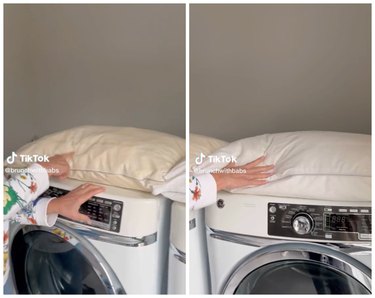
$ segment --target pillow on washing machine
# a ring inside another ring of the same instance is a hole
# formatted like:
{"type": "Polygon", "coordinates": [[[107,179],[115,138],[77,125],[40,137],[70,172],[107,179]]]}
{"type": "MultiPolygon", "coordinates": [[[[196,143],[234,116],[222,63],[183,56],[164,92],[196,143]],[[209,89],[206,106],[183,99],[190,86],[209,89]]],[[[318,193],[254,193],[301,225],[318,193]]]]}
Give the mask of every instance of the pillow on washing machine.
{"type": "MultiPolygon", "coordinates": [[[[270,184],[251,188],[232,189],[231,192],[275,196],[284,196],[315,199],[323,199],[353,201],[371,201],[371,135],[334,132],[312,131],[303,131],[285,133],[269,134],[243,139],[232,143],[211,154],[216,155],[219,159],[228,160],[232,157],[236,159],[238,164],[242,165],[254,160],[262,155],[266,156],[265,164],[275,164],[275,175],[269,178],[270,184]]],[[[207,171],[223,168],[228,162],[211,163],[206,159],[198,168],[207,171]]]]}
{"type": "Polygon", "coordinates": [[[176,136],[156,131],[129,127],[91,126],[82,126],[48,135],[24,146],[18,150],[16,154],[46,154],[50,156],[57,154],[74,151],[74,156],[69,177],[75,179],[125,188],[150,191],[153,185],[162,183],[165,179],[165,175],[178,163],[185,158],[185,140],[176,136]]]}
{"type": "Polygon", "coordinates": [[[228,142],[214,138],[202,135],[196,134],[190,134],[190,140],[189,144],[190,154],[190,168],[191,168],[195,165],[196,165],[195,159],[201,155],[201,154],[208,155],[220,148],[221,148],[228,144],[228,142]]]}
{"type": "MultiPolygon", "coordinates": [[[[164,183],[153,186],[152,193],[156,195],[160,194],[175,201],[185,202],[186,181],[185,176],[186,163],[184,159],[184,161],[175,166],[169,173],[165,176],[166,180],[164,183]]],[[[221,148],[228,143],[214,138],[196,134],[190,134],[190,170],[194,164],[195,166],[195,158],[202,154],[207,155],[219,148],[221,148]]]]}

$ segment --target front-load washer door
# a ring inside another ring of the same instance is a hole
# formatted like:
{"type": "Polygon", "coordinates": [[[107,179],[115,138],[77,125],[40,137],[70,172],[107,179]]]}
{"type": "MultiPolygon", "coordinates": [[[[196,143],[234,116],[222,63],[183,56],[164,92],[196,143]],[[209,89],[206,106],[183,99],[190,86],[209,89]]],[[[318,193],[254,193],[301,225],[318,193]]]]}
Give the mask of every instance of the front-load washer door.
{"type": "Polygon", "coordinates": [[[241,261],[237,269],[233,271],[226,284],[223,289],[223,293],[228,294],[371,294],[371,270],[356,260],[345,254],[322,245],[307,243],[284,243],[265,247],[251,254],[241,261]]]}
{"type": "Polygon", "coordinates": [[[58,228],[26,227],[20,230],[16,235],[12,243],[11,254],[13,273],[18,294],[119,294],[124,292],[117,279],[93,246],[83,239],[76,236],[73,231],[69,231],[62,225],[58,228]]]}
{"type": "Polygon", "coordinates": [[[265,265],[255,270],[246,276],[239,284],[234,294],[350,294],[354,293],[359,294],[370,294],[369,290],[364,287],[361,283],[349,275],[322,264],[313,262],[303,261],[281,261],[265,265]]]}

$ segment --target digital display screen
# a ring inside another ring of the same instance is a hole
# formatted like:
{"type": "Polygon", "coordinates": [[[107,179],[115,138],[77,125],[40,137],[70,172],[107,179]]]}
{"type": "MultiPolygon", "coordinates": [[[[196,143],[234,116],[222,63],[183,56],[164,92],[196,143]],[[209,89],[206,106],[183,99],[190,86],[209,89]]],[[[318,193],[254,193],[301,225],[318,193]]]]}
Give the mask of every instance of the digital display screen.
{"type": "Polygon", "coordinates": [[[332,231],[353,232],[371,234],[371,215],[362,215],[340,214],[326,214],[325,219],[325,231],[332,231]]]}

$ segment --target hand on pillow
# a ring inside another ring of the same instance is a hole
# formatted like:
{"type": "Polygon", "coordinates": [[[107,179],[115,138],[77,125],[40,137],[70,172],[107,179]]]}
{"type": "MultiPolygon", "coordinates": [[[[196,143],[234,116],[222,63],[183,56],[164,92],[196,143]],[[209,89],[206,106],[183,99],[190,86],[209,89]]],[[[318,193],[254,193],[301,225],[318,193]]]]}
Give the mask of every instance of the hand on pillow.
{"type": "Polygon", "coordinates": [[[232,163],[227,166],[221,171],[217,173],[212,173],[217,185],[217,191],[225,189],[234,189],[244,187],[250,187],[263,185],[268,183],[267,178],[272,176],[273,174],[274,165],[258,166],[265,160],[265,156],[263,156],[251,162],[241,166],[236,166],[232,163]],[[230,170],[226,172],[226,170],[230,170]]]}

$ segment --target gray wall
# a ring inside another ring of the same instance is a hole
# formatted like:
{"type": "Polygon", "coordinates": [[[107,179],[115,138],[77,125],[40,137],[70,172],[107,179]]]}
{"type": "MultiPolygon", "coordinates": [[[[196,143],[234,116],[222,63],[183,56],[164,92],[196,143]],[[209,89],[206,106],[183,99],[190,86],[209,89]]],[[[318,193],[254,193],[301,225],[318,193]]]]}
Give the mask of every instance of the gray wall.
{"type": "Polygon", "coordinates": [[[263,5],[249,4],[247,5],[191,5],[190,10],[190,79],[190,126],[192,132],[205,134],[231,141],[241,138],[267,133],[302,130],[327,130],[363,133],[370,133],[371,129],[371,8],[370,4],[362,5],[263,5]]]}
{"type": "Polygon", "coordinates": [[[34,138],[56,131],[85,124],[124,126],[132,126],[153,129],[183,136],[185,131],[185,5],[8,5],[4,9],[5,101],[5,155],[34,138]]]}

